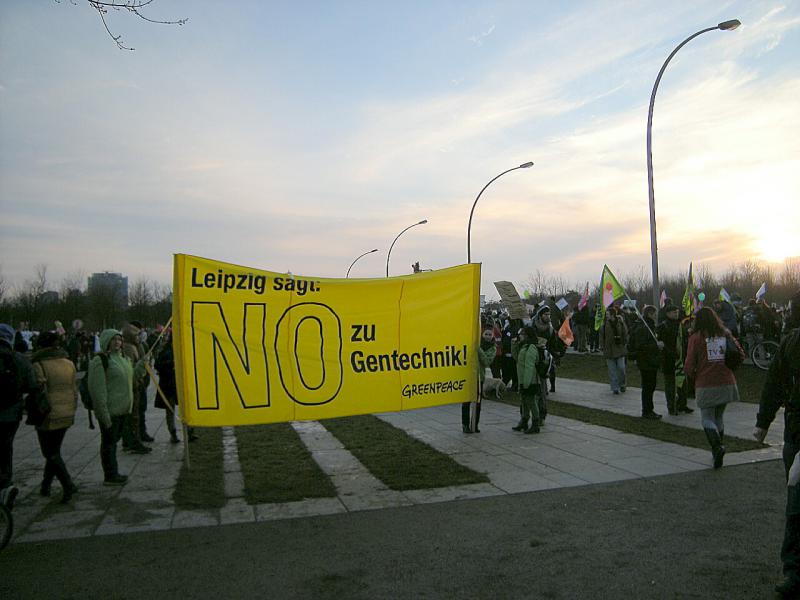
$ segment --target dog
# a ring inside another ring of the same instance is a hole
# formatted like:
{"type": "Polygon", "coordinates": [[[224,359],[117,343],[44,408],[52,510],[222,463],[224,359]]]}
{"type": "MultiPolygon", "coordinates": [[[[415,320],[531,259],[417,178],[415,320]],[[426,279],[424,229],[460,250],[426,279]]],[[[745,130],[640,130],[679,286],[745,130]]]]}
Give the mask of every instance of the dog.
{"type": "Polygon", "coordinates": [[[498,400],[502,399],[504,393],[506,389],[506,386],[501,379],[490,377],[486,377],[483,383],[482,390],[482,397],[487,399],[491,396],[498,400]]]}

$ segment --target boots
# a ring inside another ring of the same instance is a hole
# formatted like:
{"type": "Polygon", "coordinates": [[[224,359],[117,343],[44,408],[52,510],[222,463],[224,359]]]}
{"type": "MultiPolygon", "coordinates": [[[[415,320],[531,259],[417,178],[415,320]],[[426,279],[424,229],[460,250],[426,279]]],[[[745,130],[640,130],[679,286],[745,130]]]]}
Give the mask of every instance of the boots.
{"type": "Polygon", "coordinates": [[[47,475],[43,480],[40,487],[40,495],[44,497],[49,497],[51,492],[52,481],[52,477],[48,478],[47,475]]]}
{"type": "Polygon", "coordinates": [[[70,480],[67,485],[63,489],[62,498],[60,502],[63,504],[66,504],[70,501],[72,497],[78,490],[77,486],[70,480]]]}
{"type": "Polygon", "coordinates": [[[723,458],[725,453],[725,449],[722,445],[722,439],[720,434],[717,430],[704,428],[704,431],[712,449],[713,465],[714,469],[720,469],[723,465],[723,458]]]}
{"type": "Polygon", "coordinates": [[[523,431],[527,429],[528,425],[528,420],[524,418],[519,421],[519,422],[516,426],[512,427],[513,432],[514,431],[523,431]]]}
{"type": "Polygon", "coordinates": [[[180,443],[180,441],[177,435],[176,429],[172,429],[169,431],[170,435],[170,441],[172,444],[176,444],[180,443]]]}
{"type": "Polygon", "coordinates": [[[529,428],[525,429],[524,432],[526,434],[535,434],[540,432],[540,430],[538,422],[534,420],[531,424],[529,428]]]}

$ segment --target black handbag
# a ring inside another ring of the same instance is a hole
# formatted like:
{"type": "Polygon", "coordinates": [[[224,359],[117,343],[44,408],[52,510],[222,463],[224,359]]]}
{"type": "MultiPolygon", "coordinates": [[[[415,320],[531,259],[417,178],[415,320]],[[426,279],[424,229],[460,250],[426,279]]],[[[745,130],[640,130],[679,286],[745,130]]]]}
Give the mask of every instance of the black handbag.
{"type": "MultiPolygon", "coordinates": [[[[47,393],[46,383],[31,392],[25,397],[25,408],[27,416],[25,423],[36,427],[41,426],[49,415],[51,411],[51,405],[47,393]]],[[[39,363],[45,375],[46,380],[47,374],[43,364],[39,363]]]]}
{"type": "Polygon", "coordinates": [[[735,371],[742,364],[743,360],[739,347],[736,342],[730,334],[726,335],[726,346],[724,360],[726,367],[733,371],[735,371]]]}

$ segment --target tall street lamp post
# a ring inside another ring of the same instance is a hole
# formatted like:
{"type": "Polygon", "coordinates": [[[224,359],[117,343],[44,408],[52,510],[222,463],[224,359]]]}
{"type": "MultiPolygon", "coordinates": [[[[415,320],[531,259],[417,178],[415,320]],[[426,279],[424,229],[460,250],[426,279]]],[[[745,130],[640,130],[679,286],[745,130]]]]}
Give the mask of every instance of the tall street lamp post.
{"type": "Polygon", "coordinates": [[[516,167],[507,170],[494,177],[484,186],[477,196],[472,206],[469,218],[467,236],[467,253],[468,263],[471,263],[471,225],[475,208],[482,194],[489,186],[489,185],[502,176],[514,170],[528,168],[533,166],[534,162],[527,162],[516,167]]]}
{"type": "Polygon", "coordinates": [[[364,253],[360,255],[354,260],[353,261],[347,271],[346,278],[349,278],[349,274],[352,268],[358,260],[367,255],[378,251],[377,247],[376,249],[371,250],[364,253]]]}
{"type": "MultiPolygon", "coordinates": [[[[481,190],[474,201],[471,209],[468,223],[467,240],[467,262],[471,263],[471,227],[474,211],[479,200],[484,191],[496,180],[507,173],[515,170],[528,168],[532,167],[534,163],[530,161],[502,172],[489,181],[481,190]]],[[[466,434],[477,431],[478,409],[478,405],[481,395],[480,385],[478,385],[478,392],[476,400],[469,402],[469,408],[470,424],[469,428],[464,430],[466,434]]],[[[462,404],[462,410],[466,409],[468,403],[462,404]]],[[[480,327],[480,322],[477,326],[480,327]]],[[[478,380],[480,381],[479,375],[478,380]]]]}
{"type": "Polygon", "coordinates": [[[392,243],[387,254],[386,265],[386,277],[389,277],[389,263],[391,252],[393,247],[397,241],[405,232],[414,227],[428,223],[427,219],[411,225],[402,230],[396,237],[392,243]]]}
{"type": "Polygon", "coordinates": [[[675,54],[690,41],[700,35],[711,31],[720,30],[724,31],[733,30],[742,24],[737,20],[730,20],[721,23],[716,26],[700,30],[687,38],[674,49],[663,64],[657,76],[651,95],[648,114],[647,129],[647,164],[650,222],[651,252],[653,288],[653,306],[659,307],[660,286],[659,282],[656,229],[652,158],[652,123],[655,98],[659,83],[667,66],[675,54]]]}

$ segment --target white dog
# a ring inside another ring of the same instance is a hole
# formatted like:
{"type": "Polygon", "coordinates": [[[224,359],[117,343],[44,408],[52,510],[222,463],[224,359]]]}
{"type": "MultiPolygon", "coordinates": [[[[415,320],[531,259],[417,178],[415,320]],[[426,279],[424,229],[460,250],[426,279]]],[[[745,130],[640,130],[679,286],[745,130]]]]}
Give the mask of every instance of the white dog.
{"type": "Polygon", "coordinates": [[[506,388],[506,386],[501,379],[490,377],[486,377],[483,383],[482,390],[482,398],[489,398],[492,394],[498,401],[502,398],[506,388]]]}

